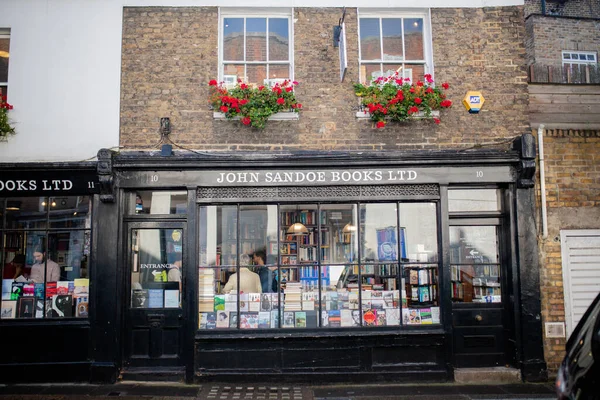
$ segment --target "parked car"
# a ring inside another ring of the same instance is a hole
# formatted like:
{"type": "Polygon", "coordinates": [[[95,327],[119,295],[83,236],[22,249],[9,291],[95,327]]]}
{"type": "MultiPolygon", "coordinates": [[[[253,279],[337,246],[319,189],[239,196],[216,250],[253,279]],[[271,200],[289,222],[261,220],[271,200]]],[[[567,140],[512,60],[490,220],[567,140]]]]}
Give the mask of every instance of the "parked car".
{"type": "Polygon", "coordinates": [[[559,399],[600,399],[600,293],[587,310],[566,343],[566,354],[559,368],[556,381],[556,391],[559,399]]]}

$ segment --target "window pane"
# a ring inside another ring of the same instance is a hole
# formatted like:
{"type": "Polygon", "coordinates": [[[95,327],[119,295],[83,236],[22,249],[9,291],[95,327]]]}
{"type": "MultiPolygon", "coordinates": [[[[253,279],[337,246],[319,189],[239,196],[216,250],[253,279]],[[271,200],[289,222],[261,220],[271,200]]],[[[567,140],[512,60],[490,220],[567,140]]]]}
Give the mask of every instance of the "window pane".
{"type": "Polygon", "coordinates": [[[404,264],[402,281],[403,279],[405,290],[403,293],[403,309],[403,324],[411,325],[428,324],[436,324],[440,322],[438,295],[439,291],[438,268],[438,264],[404,264]]]}
{"type": "Polygon", "coordinates": [[[266,65],[247,65],[247,76],[245,81],[250,84],[260,85],[264,85],[264,82],[267,76],[266,69],[266,65]]]}
{"type": "Polygon", "coordinates": [[[179,229],[162,229],[134,229],[131,233],[132,252],[131,265],[131,308],[181,308],[181,282],[182,272],[183,232],[179,229]]]}
{"type": "Polygon", "coordinates": [[[8,82],[8,68],[9,62],[10,42],[10,38],[0,38],[0,82],[8,82]]]}
{"type": "Polygon", "coordinates": [[[289,59],[289,35],[288,18],[271,18],[269,21],[269,61],[285,61],[289,59]]]}
{"type": "Polygon", "coordinates": [[[0,85],[0,96],[8,96],[8,87],[5,85],[0,85]]]}
{"type": "Polygon", "coordinates": [[[65,197],[53,197],[49,198],[50,206],[49,218],[50,224],[50,228],[90,228],[91,226],[90,200],[88,196],[67,196],[65,197]]]}
{"type": "Polygon", "coordinates": [[[364,84],[368,84],[378,77],[382,75],[381,68],[381,64],[361,64],[361,79],[364,84]]]}
{"type": "Polygon", "coordinates": [[[379,18],[360,18],[360,38],[361,60],[377,60],[381,59],[381,50],[380,33],[379,18]]]}
{"type": "Polygon", "coordinates": [[[406,49],[405,53],[406,60],[424,60],[424,49],[423,26],[423,19],[419,18],[409,18],[404,20],[404,38],[406,49]]]}
{"type": "Polygon", "coordinates": [[[400,241],[401,245],[400,255],[405,261],[426,263],[438,261],[437,221],[436,214],[436,207],[434,203],[400,203],[400,241]],[[406,245],[402,246],[403,241],[406,245]]]}
{"type": "Polygon", "coordinates": [[[246,61],[266,61],[266,18],[246,18],[246,61]]]}
{"type": "Polygon", "coordinates": [[[397,205],[394,203],[382,203],[380,204],[365,204],[361,205],[360,216],[361,232],[363,236],[361,242],[361,253],[363,262],[384,261],[398,261],[397,220],[397,205]]]}
{"type": "Polygon", "coordinates": [[[290,71],[289,64],[281,65],[275,65],[271,64],[270,66],[269,64],[269,79],[290,79],[290,71]]]}
{"type": "Polygon", "coordinates": [[[135,203],[130,204],[129,209],[129,213],[142,214],[183,214],[187,213],[187,191],[138,191],[135,196],[135,203]]]}
{"type": "Polygon", "coordinates": [[[499,247],[496,226],[450,226],[450,263],[459,265],[451,265],[451,286],[453,302],[501,302],[501,293],[499,255],[499,247]]]}
{"type": "Polygon", "coordinates": [[[223,39],[223,60],[228,61],[244,61],[244,22],[243,18],[224,18],[223,39]]]}
{"type": "Polygon", "coordinates": [[[454,264],[486,264],[499,262],[499,245],[495,226],[450,226],[450,262],[454,264]]]}
{"type": "Polygon", "coordinates": [[[397,18],[382,18],[383,50],[383,60],[403,60],[402,26],[401,19],[397,18]]]}
{"type": "Polygon", "coordinates": [[[403,78],[409,78],[411,83],[415,83],[419,80],[424,82],[424,73],[425,73],[423,64],[404,64],[402,69],[398,72],[403,74],[403,78]]]}
{"type": "Polygon", "coordinates": [[[42,229],[46,228],[47,210],[47,206],[48,198],[44,197],[25,197],[21,198],[15,198],[7,199],[6,218],[6,227],[9,229],[42,229]]]}
{"type": "Polygon", "coordinates": [[[249,82],[246,76],[245,69],[245,65],[241,64],[224,64],[224,74],[223,79],[226,87],[229,88],[235,87],[238,82],[238,78],[245,82],[249,82]]]}
{"type": "MultiPolygon", "coordinates": [[[[84,318],[88,316],[89,306],[88,298],[89,294],[88,264],[89,250],[89,231],[81,231],[53,233],[48,234],[48,248],[46,262],[46,317],[55,318],[78,317],[84,318]]],[[[38,262],[39,255],[34,252],[34,256],[38,262]]],[[[35,263],[32,269],[32,277],[34,274],[35,263]]]]}
{"type": "Polygon", "coordinates": [[[448,192],[448,206],[450,212],[458,212],[497,211],[501,210],[501,194],[500,190],[494,189],[450,189],[448,192]]]}

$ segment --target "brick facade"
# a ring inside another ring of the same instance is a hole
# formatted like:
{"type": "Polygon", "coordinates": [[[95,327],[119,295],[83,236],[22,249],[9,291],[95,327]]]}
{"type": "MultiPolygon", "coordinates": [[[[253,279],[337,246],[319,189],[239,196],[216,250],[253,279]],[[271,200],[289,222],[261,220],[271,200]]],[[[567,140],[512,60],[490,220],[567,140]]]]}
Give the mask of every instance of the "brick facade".
{"type": "MultiPolygon", "coordinates": [[[[596,0],[580,0],[558,1],[546,0],[546,15],[552,15],[569,17],[590,18],[600,18],[600,3],[596,0]]],[[[525,15],[526,17],[532,14],[542,14],[542,4],[543,0],[525,0],[525,15]]]]}
{"type": "Polygon", "coordinates": [[[297,89],[297,99],[305,106],[298,121],[270,121],[264,131],[251,130],[237,122],[214,120],[208,102],[208,81],[217,77],[218,65],[218,11],[216,7],[171,8],[165,7],[141,8],[125,7],[124,12],[122,61],[120,142],[125,150],[157,148],[159,119],[166,116],[171,118],[173,130],[170,138],[177,146],[207,151],[280,150],[381,150],[462,149],[499,143],[500,147],[508,147],[509,140],[528,131],[527,100],[523,15],[523,7],[510,7],[469,9],[432,9],[433,53],[436,81],[450,83],[449,98],[455,103],[452,108],[442,113],[440,126],[428,121],[414,121],[402,124],[391,123],[382,130],[376,130],[370,120],[356,118],[358,103],[351,84],[358,80],[358,49],[356,9],[347,9],[346,19],[349,66],[344,84],[339,82],[338,49],[332,46],[332,26],[339,20],[340,8],[294,8],[295,79],[301,83],[297,89]],[[480,90],[487,101],[479,115],[468,114],[460,102],[468,90],[480,90]]]}
{"type": "MultiPolygon", "coordinates": [[[[542,322],[565,322],[565,316],[560,235],[560,229],[598,229],[600,218],[600,131],[545,130],[544,135],[544,146],[546,195],[548,218],[548,237],[544,239],[540,237],[540,271],[542,322]]],[[[555,375],[565,353],[565,339],[546,339],[544,344],[546,361],[549,373],[555,375]]],[[[540,210],[541,203],[538,168],[537,203],[540,210]]],[[[537,136],[537,131],[532,132],[537,136]]]]}
{"type": "Polygon", "coordinates": [[[530,16],[526,21],[527,40],[526,38],[527,60],[529,64],[557,65],[561,65],[562,61],[562,50],[572,50],[600,52],[600,19],[596,20],[585,20],[547,16],[530,16]]]}

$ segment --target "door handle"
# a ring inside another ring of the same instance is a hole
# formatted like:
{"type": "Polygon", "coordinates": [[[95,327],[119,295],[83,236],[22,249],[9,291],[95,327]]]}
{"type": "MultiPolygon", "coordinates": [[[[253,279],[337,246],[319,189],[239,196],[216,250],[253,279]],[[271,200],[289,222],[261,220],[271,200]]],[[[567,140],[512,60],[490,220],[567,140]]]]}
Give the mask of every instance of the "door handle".
{"type": "Polygon", "coordinates": [[[484,318],[480,315],[476,315],[475,318],[475,319],[477,322],[481,322],[483,319],[484,318]]]}

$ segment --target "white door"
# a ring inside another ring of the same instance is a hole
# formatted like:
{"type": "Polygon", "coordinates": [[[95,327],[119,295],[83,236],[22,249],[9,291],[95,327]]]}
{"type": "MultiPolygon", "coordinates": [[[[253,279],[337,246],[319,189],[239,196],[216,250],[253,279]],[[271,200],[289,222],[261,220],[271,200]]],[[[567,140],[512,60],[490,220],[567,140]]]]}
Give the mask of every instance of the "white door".
{"type": "Polygon", "coordinates": [[[600,230],[561,230],[561,248],[566,325],[568,337],[600,290],[600,230]]]}

